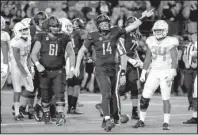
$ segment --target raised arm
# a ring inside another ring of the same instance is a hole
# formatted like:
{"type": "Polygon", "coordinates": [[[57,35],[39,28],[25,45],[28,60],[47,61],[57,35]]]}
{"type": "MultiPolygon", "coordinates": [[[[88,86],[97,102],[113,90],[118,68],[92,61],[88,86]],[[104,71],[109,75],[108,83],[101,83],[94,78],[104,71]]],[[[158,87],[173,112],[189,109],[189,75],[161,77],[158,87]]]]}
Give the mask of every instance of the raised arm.
{"type": "Polygon", "coordinates": [[[147,10],[143,12],[141,17],[131,24],[125,28],[126,32],[128,33],[138,28],[142,23],[143,19],[146,19],[144,18],[149,17],[153,15],[153,11],[155,9],[151,9],[153,10],[148,11],[147,10]]]}

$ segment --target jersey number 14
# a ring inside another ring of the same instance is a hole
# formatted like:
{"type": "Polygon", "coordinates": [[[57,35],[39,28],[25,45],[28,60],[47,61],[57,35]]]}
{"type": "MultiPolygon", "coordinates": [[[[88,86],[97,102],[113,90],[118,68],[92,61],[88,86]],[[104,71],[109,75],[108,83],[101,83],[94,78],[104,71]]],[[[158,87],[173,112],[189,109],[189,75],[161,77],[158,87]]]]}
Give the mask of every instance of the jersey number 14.
{"type": "Polygon", "coordinates": [[[108,53],[112,54],[112,49],[110,45],[110,42],[105,42],[102,44],[103,50],[103,55],[106,55],[106,52],[110,52],[108,53]]]}
{"type": "Polygon", "coordinates": [[[50,44],[49,49],[49,55],[52,56],[57,56],[58,52],[58,44],[50,44]]]}

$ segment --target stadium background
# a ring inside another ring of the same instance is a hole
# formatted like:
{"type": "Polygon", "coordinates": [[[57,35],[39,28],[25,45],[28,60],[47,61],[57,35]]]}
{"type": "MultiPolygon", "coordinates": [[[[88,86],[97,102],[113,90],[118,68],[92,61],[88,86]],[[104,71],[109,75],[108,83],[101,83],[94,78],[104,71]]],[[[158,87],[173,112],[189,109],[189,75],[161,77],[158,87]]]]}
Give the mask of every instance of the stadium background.
{"type": "MultiPolygon", "coordinates": [[[[5,18],[6,22],[6,26],[5,30],[12,36],[13,35],[12,30],[14,24],[22,20],[23,18],[32,17],[40,10],[45,11],[49,16],[54,15],[61,18],[65,17],[71,20],[77,17],[82,18],[85,22],[87,31],[92,31],[96,29],[96,27],[94,24],[94,20],[97,15],[101,13],[105,13],[111,17],[111,23],[118,26],[123,27],[127,17],[130,16],[140,17],[141,13],[146,9],[150,9],[155,8],[155,15],[151,18],[147,19],[140,28],[140,30],[143,35],[143,37],[139,44],[144,47],[146,38],[152,33],[151,29],[154,22],[159,19],[163,19],[167,21],[169,25],[169,35],[175,36],[180,40],[180,45],[181,55],[185,45],[187,45],[191,40],[191,35],[197,31],[197,1],[162,1],[158,0],[144,1],[126,1],[110,0],[108,1],[55,1],[57,2],[51,1],[1,1],[1,15],[5,18]]],[[[179,71],[185,69],[184,64],[180,64],[179,71]]],[[[174,89],[177,95],[179,91],[174,89]]],[[[182,92],[186,93],[185,88],[182,92]]],[[[182,78],[178,77],[176,81],[182,78]]],[[[176,89],[179,87],[175,85],[176,89]]],[[[179,76],[181,76],[182,72],[179,76]]]]}

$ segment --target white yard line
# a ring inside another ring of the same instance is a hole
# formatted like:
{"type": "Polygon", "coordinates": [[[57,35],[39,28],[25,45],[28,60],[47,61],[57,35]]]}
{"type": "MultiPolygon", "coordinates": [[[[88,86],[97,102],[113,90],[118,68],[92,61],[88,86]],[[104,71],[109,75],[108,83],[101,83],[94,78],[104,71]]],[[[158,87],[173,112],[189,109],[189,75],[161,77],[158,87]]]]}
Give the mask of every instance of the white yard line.
{"type": "MultiPolygon", "coordinates": [[[[24,125],[39,125],[37,124],[42,125],[45,123],[41,122],[28,122],[26,123],[2,123],[1,126],[4,127],[9,126],[24,125]]],[[[190,116],[193,114],[172,114],[171,117],[175,117],[186,116],[190,116]]],[[[159,117],[163,117],[163,115],[156,115],[154,116],[148,116],[146,117],[154,118],[159,117]]],[[[66,116],[66,118],[71,118],[75,116],[73,116],[66,116]]],[[[92,121],[102,120],[100,119],[102,118],[98,119],[93,119],[92,121]]]]}

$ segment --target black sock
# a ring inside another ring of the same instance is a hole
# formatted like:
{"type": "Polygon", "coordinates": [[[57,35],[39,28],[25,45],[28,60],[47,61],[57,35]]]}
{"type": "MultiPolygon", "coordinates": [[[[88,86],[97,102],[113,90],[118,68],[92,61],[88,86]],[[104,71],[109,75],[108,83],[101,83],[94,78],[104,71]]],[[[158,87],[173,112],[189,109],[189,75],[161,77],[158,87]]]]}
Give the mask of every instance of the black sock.
{"type": "Polygon", "coordinates": [[[71,110],[72,104],[71,105],[72,101],[72,95],[68,95],[68,110],[71,110]]]}
{"type": "Polygon", "coordinates": [[[134,106],[132,110],[132,112],[137,112],[137,106],[134,106]]]}
{"type": "Polygon", "coordinates": [[[73,108],[76,109],[76,108],[78,97],[76,97],[72,96],[72,103],[71,103],[73,108]]]}

